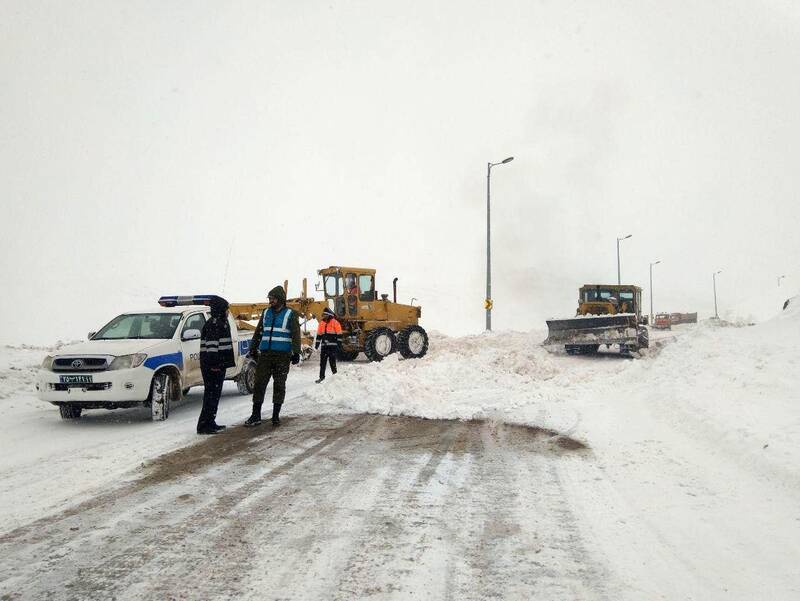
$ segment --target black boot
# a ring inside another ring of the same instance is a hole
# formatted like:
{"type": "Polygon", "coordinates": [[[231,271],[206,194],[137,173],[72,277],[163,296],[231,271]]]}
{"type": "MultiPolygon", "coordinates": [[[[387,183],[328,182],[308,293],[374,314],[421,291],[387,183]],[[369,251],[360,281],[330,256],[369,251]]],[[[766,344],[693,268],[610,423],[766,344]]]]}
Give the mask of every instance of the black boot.
{"type": "Polygon", "coordinates": [[[273,412],[271,421],[273,426],[280,426],[280,421],[279,416],[282,405],[282,403],[273,403],[273,412]]]}
{"type": "Polygon", "coordinates": [[[252,413],[250,417],[245,421],[244,425],[248,427],[256,426],[262,424],[261,417],[261,405],[255,405],[254,403],[252,413]]]}

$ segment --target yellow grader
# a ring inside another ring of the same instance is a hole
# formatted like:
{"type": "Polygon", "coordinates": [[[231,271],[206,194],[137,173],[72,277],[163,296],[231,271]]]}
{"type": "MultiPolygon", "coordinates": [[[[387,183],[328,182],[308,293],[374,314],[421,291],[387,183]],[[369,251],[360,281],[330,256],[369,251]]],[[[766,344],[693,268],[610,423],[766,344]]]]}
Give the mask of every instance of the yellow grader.
{"type": "Polygon", "coordinates": [[[566,352],[570,354],[589,354],[597,352],[600,346],[604,344],[609,347],[613,344],[618,344],[622,354],[629,354],[649,346],[649,337],[645,319],[641,313],[641,288],[633,285],[610,285],[586,284],[579,289],[578,309],[574,318],[548,320],[548,338],[544,341],[543,345],[564,345],[566,352]]]}
{"type": "MultiPolygon", "coordinates": [[[[398,352],[405,358],[419,358],[426,354],[429,342],[427,333],[418,323],[421,316],[421,307],[397,303],[397,277],[393,281],[393,299],[389,300],[389,294],[378,295],[375,285],[375,269],[336,266],[331,266],[317,271],[323,280],[317,288],[325,297],[321,301],[307,295],[307,280],[303,280],[301,296],[288,298],[288,281],[283,283],[287,294],[287,306],[298,314],[303,328],[302,337],[302,353],[304,359],[309,359],[312,353],[313,333],[308,333],[307,322],[312,319],[319,321],[325,308],[333,310],[341,324],[343,332],[341,349],[338,358],[345,361],[353,361],[362,351],[370,361],[381,361],[391,353],[398,352]]],[[[232,303],[229,309],[241,329],[256,329],[250,322],[258,320],[267,303],[232,303]]]]}

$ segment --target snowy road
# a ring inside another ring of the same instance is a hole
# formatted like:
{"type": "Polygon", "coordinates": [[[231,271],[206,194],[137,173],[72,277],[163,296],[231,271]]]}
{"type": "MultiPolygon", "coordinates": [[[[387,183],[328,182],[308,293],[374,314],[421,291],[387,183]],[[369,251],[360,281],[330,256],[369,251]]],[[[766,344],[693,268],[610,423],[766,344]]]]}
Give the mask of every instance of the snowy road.
{"type": "MultiPolygon", "coordinates": [[[[7,418],[0,424],[0,597],[4,599],[226,599],[604,599],[791,600],[800,598],[800,447],[800,396],[796,379],[800,315],[788,315],[781,321],[752,328],[685,328],[657,334],[653,350],[639,360],[554,355],[530,344],[530,333],[438,340],[426,360],[343,365],[339,377],[315,387],[312,364],[291,373],[285,423],[280,429],[235,427],[216,437],[199,438],[192,433],[201,391],[193,391],[165,423],[150,423],[144,410],[92,411],[75,423],[60,421],[53,407],[39,403],[27,392],[36,350],[6,349],[0,371],[0,398],[7,418]]],[[[221,407],[221,422],[242,423],[250,401],[227,388],[221,407]]]]}
{"type": "Polygon", "coordinates": [[[281,430],[237,428],[161,457],[149,465],[141,479],[114,489],[74,508],[17,529],[0,538],[4,563],[0,576],[4,598],[190,598],[264,598],[265,594],[283,598],[351,599],[390,594],[443,599],[526,598],[537,592],[548,598],[602,597],[610,582],[602,562],[585,550],[561,482],[565,456],[585,453],[571,441],[521,426],[362,415],[287,419],[281,430]]]}

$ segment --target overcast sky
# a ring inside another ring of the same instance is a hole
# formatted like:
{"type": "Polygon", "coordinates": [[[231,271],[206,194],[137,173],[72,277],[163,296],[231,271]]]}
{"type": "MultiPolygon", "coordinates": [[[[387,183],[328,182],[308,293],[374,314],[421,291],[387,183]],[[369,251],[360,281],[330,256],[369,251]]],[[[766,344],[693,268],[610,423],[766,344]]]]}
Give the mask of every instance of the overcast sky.
{"type": "Polygon", "coordinates": [[[230,301],[261,300],[272,286],[290,279],[290,294],[297,294],[302,276],[316,282],[316,269],[336,263],[377,268],[379,291],[388,292],[397,275],[400,300],[423,305],[423,326],[451,334],[480,333],[484,324],[486,205],[486,163],[514,155],[514,162],[492,169],[494,329],[542,329],[546,317],[574,314],[579,284],[616,281],[616,237],[631,234],[622,244],[622,278],[647,288],[649,263],[655,260],[655,310],[713,312],[712,273],[717,269],[720,314],[765,319],[800,288],[800,163],[800,11],[795,3],[772,1],[507,1],[149,2],[0,0],[0,264],[4,291],[0,298],[0,342],[41,344],[81,337],[123,310],[150,306],[160,294],[223,292],[230,301]]]}

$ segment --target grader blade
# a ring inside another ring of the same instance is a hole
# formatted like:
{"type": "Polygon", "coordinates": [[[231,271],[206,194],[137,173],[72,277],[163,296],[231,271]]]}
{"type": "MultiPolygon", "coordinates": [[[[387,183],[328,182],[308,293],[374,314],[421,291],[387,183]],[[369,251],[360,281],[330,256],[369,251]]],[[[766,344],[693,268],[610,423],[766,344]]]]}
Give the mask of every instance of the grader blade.
{"type": "Polygon", "coordinates": [[[637,340],[637,316],[633,314],[619,314],[615,315],[590,316],[562,319],[547,320],[548,330],[548,338],[544,341],[543,345],[591,345],[614,344],[635,344],[637,340]]]}

